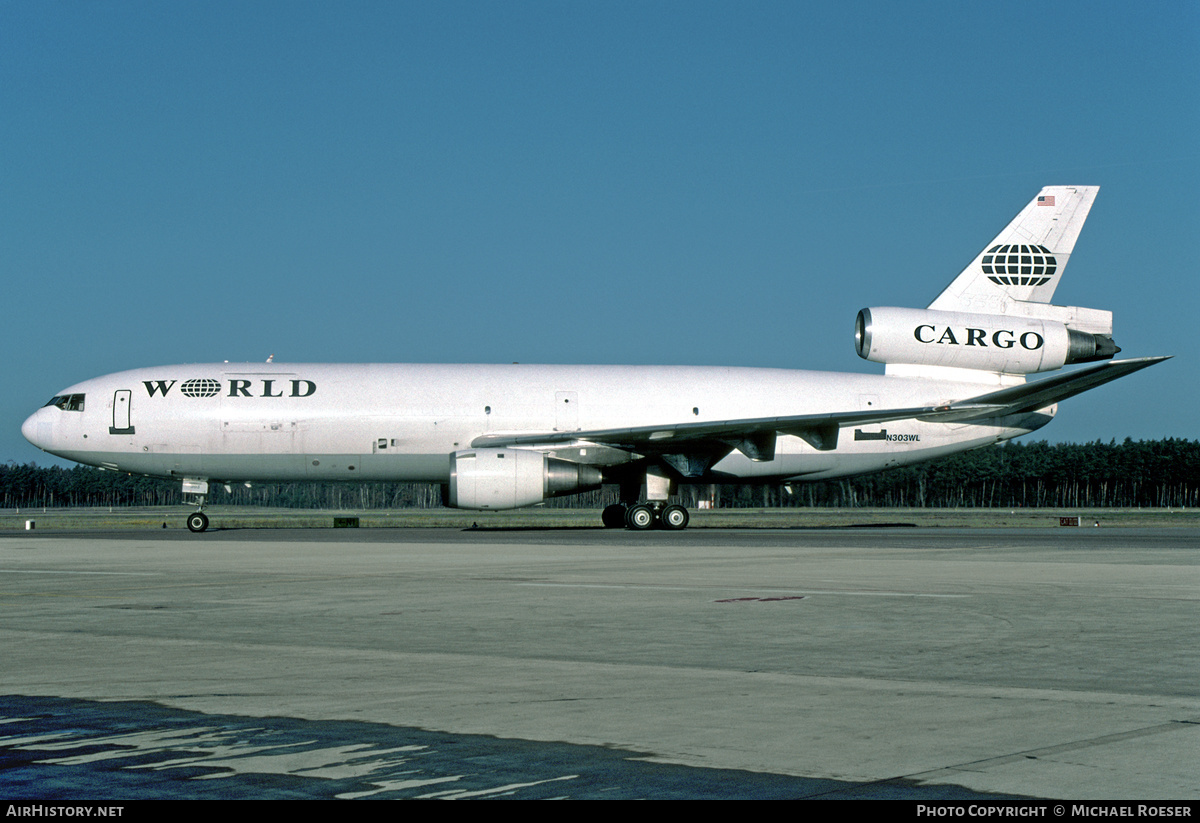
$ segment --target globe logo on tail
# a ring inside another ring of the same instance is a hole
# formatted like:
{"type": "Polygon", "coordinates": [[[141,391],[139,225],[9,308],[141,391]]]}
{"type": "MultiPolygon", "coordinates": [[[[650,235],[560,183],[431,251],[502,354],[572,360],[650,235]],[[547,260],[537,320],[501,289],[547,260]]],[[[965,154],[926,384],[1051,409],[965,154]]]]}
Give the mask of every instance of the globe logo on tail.
{"type": "Polygon", "coordinates": [[[1008,244],[994,246],[988,249],[981,261],[981,269],[994,284],[1009,286],[1039,286],[1048,282],[1057,270],[1057,260],[1045,246],[1008,244]]]}

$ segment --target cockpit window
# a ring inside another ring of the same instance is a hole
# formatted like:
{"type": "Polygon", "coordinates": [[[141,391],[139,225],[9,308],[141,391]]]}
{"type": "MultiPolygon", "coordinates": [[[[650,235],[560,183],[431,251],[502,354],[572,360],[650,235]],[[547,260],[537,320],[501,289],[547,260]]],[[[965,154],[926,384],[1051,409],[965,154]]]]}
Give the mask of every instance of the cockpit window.
{"type": "Polygon", "coordinates": [[[85,403],[85,394],[73,394],[69,395],[62,395],[53,397],[45,406],[55,406],[65,411],[74,411],[83,412],[85,403]]]}

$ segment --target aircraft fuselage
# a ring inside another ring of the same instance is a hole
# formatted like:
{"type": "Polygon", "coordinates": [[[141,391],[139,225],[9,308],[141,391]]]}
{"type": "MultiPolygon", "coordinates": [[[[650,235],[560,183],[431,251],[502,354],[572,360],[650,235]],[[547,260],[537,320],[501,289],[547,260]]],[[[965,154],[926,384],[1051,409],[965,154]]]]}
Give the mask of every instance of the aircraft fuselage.
{"type": "MultiPolygon", "coordinates": [[[[378,364],[271,364],[186,365],[139,369],[88,380],[63,390],[58,398],[82,397],[79,411],[66,402],[40,408],[23,426],[25,437],[45,451],[84,464],[147,475],[228,481],[375,480],[447,483],[449,454],[471,448],[476,438],[500,433],[593,431],[620,426],[657,425],[818,413],[827,409],[858,410],[936,405],[964,394],[964,384],[889,376],[755,368],[708,367],[378,364]]],[[[1041,412],[962,425],[907,420],[842,428],[836,449],[819,450],[795,436],[779,436],[772,459],[752,460],[735,450],[694,480],[743,478],[749,480],[821,479],[857,474],[915,462],[1020,436],[1050,421],[1054,407],[1041,412]]],[[[611,466],[637,457],[584,441],[554,445],[548,453],[578,463],[611,466]]]]}

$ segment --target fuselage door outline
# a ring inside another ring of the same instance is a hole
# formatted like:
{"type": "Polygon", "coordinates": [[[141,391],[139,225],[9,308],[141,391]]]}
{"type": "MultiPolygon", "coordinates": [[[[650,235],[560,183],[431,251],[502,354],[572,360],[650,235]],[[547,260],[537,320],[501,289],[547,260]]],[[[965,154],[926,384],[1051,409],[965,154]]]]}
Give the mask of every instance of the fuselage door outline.
{"type": "Polygon", "coordinates": [[[131,390],[125,389],[119,389],[114,392],[113,405],[113,418],[109,433],[113,435],[131,435],[135,433],[135,429],[131,422],[131,390]]]}

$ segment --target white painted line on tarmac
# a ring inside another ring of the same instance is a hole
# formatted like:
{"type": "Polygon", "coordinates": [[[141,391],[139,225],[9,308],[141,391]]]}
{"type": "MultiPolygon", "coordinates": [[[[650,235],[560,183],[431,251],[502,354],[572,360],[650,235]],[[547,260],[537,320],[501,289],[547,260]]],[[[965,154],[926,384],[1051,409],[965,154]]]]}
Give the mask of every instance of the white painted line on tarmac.
{"type": "Polygon", "coordinates": [[[120,572],[98,571],[75,571],[53,570],[29,569],[0,569],[0,574],[35,574],[58,575],[81,575],[104,576],[162,576],[162,573],[152,572],[120,572]]]}
{"type": "MultiPolygon", "coordinates": [[[[970,598],[970,594],[948,594],[888,591],[823,590],[807,589],[767,590],[757,589],[753,591],[776,594],[831,595],[933,598],[943,599],[970,598]]],[[[516,585],[535,587],[552,587],[586,589],[629,589],[655,591],[695,591],[712,592],[712,587],[695,587],[661,586],[630,584],[582,584],[523,582],[516,585]]]]}

